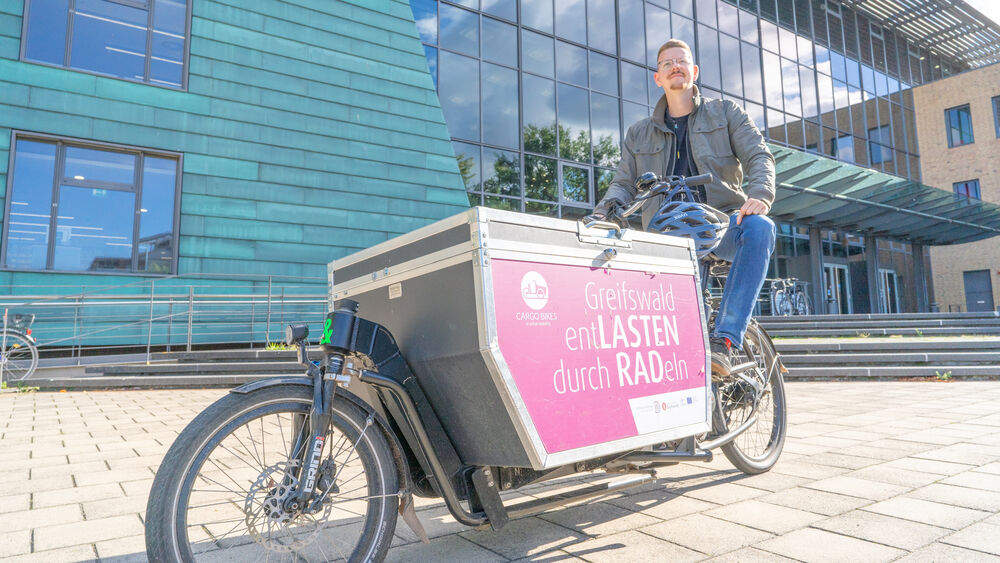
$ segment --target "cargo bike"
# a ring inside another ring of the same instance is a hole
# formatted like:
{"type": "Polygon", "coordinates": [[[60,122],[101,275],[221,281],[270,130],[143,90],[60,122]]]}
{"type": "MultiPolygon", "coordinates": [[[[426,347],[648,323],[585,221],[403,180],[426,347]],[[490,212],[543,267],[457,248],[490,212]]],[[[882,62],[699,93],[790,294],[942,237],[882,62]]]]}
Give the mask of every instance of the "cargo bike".
{"type": "MultiPolygon", "coordinates": [[[[157,473],[147,507],[146,542],[150,561],[378,561],[386,557],[399,515],[419,539],[427,541],[413,497],[442,498],[453,518],[466,526],[501,530],[508,521],[654,480],[656,467],[687,461],[711,461],[716,447],[745,474],[770,470],[783,448],[786,419],[781,363],[767,334],[752,321],[729,376],[712,375],[707,336],[713,313],[701,285],[718,265],[710,255],[701,260],[692,240],[638,231],[605,221],[589,224],[478,207],[329,264],[331,310],[319,339],[322,355],[310,357],[306,325],[290,325],[286,334],[307,374],[263,379],[232,390],[195,418],[171,446],[157,473]],[[549,496],[511,503],[501,496],[504,492],[583,472],[622,474],[620,478],[549,496]]],[[[637,182],[638,200],[621,215],[633,214],[645,199],[673,194],[707,178],[658,178],[646,174],[637,182]]]]}

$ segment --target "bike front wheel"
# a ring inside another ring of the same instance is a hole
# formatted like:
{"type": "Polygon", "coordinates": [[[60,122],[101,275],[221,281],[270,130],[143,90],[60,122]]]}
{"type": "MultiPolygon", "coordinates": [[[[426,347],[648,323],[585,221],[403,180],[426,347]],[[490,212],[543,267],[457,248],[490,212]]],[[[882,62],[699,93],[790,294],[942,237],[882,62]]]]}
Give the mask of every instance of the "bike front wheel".
{"type": "Polygon", "coordinates": [[[147,555],[151,561],[382,561],[392,541],[398,509],[398,478],[391,450],[378,424],[360,408],[342,397],[336,397],[331,408],[333,423],[325,441],[316,474],[317,490],[328,493],[308,511],[289,512],[286,506],[306,476],[301,466],[301,447],[309,442],[309,411],[313,401],[311,387],[288,385],[268,388],[245,395],[228,394],[196,417],[175,441],[158,469],[147,506],[146,525],[147,555]]]}
{"type": "Polygon", "coordinates": [[[742,374],[746,379],[736,376],[729,376],[713,383],[718,403],[714,417],[715,432],[722,434],[738,427],[756,415],[756,420],[751,427],[728,444],[721,446],[722,452],[735,467],[747,474],[758,474],[768,471],[776,462],[783,448],[787,423],[786,403],[780,362],[772,342],[766,334],[755,322],[751,322],[744,337],[741,362],[754,362],[756,366],[742,374]]]}
{"type": "Polygon", "coordinates": [[[788,316],[792,314],[793,310],[791,301],[787,293],[782,290],[775,294],[772,302],[772,306],[774,310],[773,314],[777,316],[788,316]]]}
{"type": "Polygon", "coordinates": [[[21,381],[29,378],[34,372],[38,363],[38,352],[33,342],[26,336],[18,332],[8,330],[0,333],[0,381],[21,381]]]}

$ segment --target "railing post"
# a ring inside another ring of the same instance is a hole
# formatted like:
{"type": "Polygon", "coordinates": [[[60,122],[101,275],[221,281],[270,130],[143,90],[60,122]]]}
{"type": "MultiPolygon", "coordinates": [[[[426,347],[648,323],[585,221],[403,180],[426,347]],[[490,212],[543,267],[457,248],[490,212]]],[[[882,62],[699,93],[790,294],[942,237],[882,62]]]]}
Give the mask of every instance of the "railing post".
{"type": "Polygon", "coordinates": [[[85,294],[81,292],[81,296],[76,298],[76,304],[74,308],[74,315],[73,338],[74,345],[73,346],[74,350],[71,350],[71,354],[76,351],[78,360],[78,365],[80,365],[82,355],[82,351],[79,336],[78,320],[80,315],[81,301],[84,297],[85,294]]]}
{"type": "Polygon", "coordinates": [[[250,331],[249,336],[249,345],[252,350],[253,348],[253,343],[255,328],[255,294],[251,288],[250,298],[251,302],[250,331]]]}
{"type": "Polygon", "coordinates": [[[166,339],[166,352],[171,352],[172,326],[173,317],[172,313],[173,305],[172,297],[168,297],[168,323],[166,339]]]}
{"type": "Polygon", "coordinates": [[[187,338],[186,351],[191,353],[192,347],[193,314],[194,293],[193,288],[194,287],[189,285],[188,306],[187,333],[187,338]]]}
{"type": "Polygon", "coordinates": [[[155,290],[155,280],[152,280],[150,284],[150,298],[149,313],[147,337],[146,356],[146,365],[150,365],[151,361],[151,342],[153,318],[153,305],[155,290]]]}
{"type": "Polygon", "coordinates": [[[265,338],[266,342],[270,342],[271,309],[272,277],[268,275],[268,291],[267,310],[266,323],[265,338]]]}

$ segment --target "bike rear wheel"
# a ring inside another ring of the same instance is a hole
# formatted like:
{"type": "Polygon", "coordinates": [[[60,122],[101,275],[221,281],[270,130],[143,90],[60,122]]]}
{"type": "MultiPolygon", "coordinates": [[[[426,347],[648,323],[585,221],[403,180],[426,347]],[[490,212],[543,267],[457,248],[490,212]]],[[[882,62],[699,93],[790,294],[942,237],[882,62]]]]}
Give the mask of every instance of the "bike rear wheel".
{"type": "Polygon", "coordinates": [[[755,322],[751,322],[744,337],[741,361],[754,361],[757,366],[743,373],[753,384],[737,376],[730,376],[713,383],[719,403],[713,418],[716,433],[720,435],[741,425],[756,414],[757,421],[731,443],[721,446],[722,452],[731,463],[745,474],[756,474],[766,472],[775,464],[783,448],[787,423],[786,405],[782,374],[776,351],[770,339],[755,322]]]}
{"type": "Polygon", "coordinates": [[[804,291],[799,290],[794,293],[793,301],[794,303],[794,311],[796,315],[811,315],[811,306],[808,297],[804,291]]]}
{"type": "Polygon", "coordinates": [[[38,363],[38,352],[33,342],[26,336],[18,332],[9,330],[0,332],[0,381],[21,381],[29,378],[34,372],[38,363]]]}
{"type": "Polygon", "coordinates": [[[392,541],[398,509],[398,478],[391,450],[379,426],[363,410],[342,397],[335,397],[331,410],[333,425],[324,443],[317,478],[317,489],[331,492],[313,514],[286,512],[284,502],[296,492],[302,475],[299,452],[291,445],[303,428],[308,436],[308,413],[312,403],[312,388],[293,385],[266,388],[246,395],[230,394],[217,401],[192,421],[169,450],[157,472],[147,506],[146,527],[147,555],[151,561],[382,561],[392,541]]]}

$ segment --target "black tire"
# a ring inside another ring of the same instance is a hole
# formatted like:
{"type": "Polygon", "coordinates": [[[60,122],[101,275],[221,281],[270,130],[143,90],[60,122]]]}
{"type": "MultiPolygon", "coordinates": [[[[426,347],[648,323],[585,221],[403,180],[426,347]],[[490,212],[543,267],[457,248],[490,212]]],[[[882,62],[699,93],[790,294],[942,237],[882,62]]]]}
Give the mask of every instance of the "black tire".
{"type": "Polygon", "coordinates": [[[29,379],[37,367],[38,361],[38,351],[32,340],[27,336],[19,332],[11,330],[0,331],[0,370],[2,370],[0,381],[20,381],[29,379]]]}
{"type": "Polygon", "coordinates": [[[287,473],[292,427],[303,423],[312,403],[311,387],[289,385],[266,388],[249,394],[229,394],[212,404],[186,427],[168,451],[157,472],[146,509],[146,554],[151,562],[184,562],[222,560],[252,561],[291,555],[294,561],[382,561],[392,542],[398,512],[398,477],[390,447],[378,423],[357,406],[340,396],[332,402],[333,427],[324,444],[319,482],[321,488],[329,487],[332,494],[318,514],[281,521],[287,514],[269,511],[288,489],[287,473]],[[284,451],[272,446],[286,444],[284,451]],[[259,428],[260,444],[254,439],[259,428]]]}
{"type": "Polygon", "coordinates": [[[755,361],[759,366],[744,374],[761,383],[763,388],[759,394],[742,379],[731,376],[714,383],[718,403],[714,417],[715,432],[720,435],[743,424],[755,412],[758,418],[754,425],[728,444],[721,446],[722,452],[735,467],[747,474],[758,474],[770,470],[777,461],[782,451],[787,425],[787,415],[781,365],[769,336],[752,320],[744,337],[742,362],[755,361]],[[752,409],[755,400],[758,404],[757,409],[752,409]]]}

